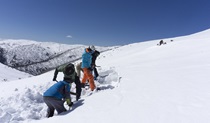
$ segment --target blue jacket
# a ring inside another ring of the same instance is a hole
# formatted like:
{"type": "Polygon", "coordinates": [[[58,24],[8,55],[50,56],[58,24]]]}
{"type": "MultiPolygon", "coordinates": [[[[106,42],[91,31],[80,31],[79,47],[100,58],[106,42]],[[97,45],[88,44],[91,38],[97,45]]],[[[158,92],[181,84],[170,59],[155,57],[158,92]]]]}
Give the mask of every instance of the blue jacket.
{"type": "Polygon", "coordinates": [[[47,90],[44,92],[43,96],[48,97],[53,97],[61,100],[64,99],[70,99],[70,88],[71,88],[69,83],[68,83],[64,81],[60,81],[58,82],[53,85],[47,90]]]}
{"type": "Polygon", "coordinates": [[[91,56],[92,52],[87,52],[85,48],[85,51],[82,56],[82,63],[81,68],[90,68],[91,67],[92,59],[92,54],[91,56]]]}

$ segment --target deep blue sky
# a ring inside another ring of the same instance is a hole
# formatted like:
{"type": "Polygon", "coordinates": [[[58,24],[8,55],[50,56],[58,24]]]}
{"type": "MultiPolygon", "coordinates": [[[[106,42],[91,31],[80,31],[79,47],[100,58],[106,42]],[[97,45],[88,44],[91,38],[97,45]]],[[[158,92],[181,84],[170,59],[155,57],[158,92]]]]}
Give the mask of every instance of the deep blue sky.
{"type": "Polygon", "coordinates": [[[205,30],[210,28],[210,0],[0,0],[0,39],[27,39],[39,41],[45,41],[58,42],[68,44],[81,44],[90,45],[90,44],[103,46],[122,45],[131,43],[156,39],[167,38],[186,35],[205,30]]]}

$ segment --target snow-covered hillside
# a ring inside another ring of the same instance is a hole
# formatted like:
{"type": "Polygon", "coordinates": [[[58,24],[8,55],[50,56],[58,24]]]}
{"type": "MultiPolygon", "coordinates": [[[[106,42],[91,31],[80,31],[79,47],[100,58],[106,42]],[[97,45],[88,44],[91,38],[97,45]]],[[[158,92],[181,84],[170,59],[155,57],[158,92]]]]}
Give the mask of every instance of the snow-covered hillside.
{"type": "Polygon", "coordinates": [[[19,71],[15,69],[9,67],[0,63],[0,71],[1,69],[0,76],[0,82],[6,82],[16,80],[25,78],[32,77],[32,75],[22,72],[19,71]]]}
{"type": "MultiPolygon", "coordinates": [[[[88,46],[82,45],[73,45],[61,44],[49,42],[39,42],[27,40],[18,40],[6,39],[8,40],[4,40],[0,41],[0,62],[6,65],[19,70],[22,71],[29,73],[33,75],[37,75],[45,72],[55,68],[56,67],[60,65],[80,59],[82,54],[84,51],[85,47],[89,47],[88,46]]],[[[111,49],[111,47],[98,47],[96,48],[100,51],[105,51],[111,49]]]]}
{"type": "MultiPolygon", "coordinates": [[[[162,39],[168,44],[160,46],[157,46],[158,40],[132,44],[128,45],[102,53],[98,59],[97,64],[102,67],[99,68],[99,74],[104,77],[99,77],[98,84],[102,89],[102,90],[89,96],[84,96],[75,104],[73,108],[62,115],[56,115],[51,118],[45,118],[46,110],[47,108],[42,99],[43,92],[52,84],[53,71],[34,77],[29,78],[22,80],[13,81],[8,83],[0,83],[0,100],[0,121],[3,123],[17,123],[21,122],[46,123],[68,122],[79,123],[133,123],[137,122],[140,123],[208,123],[210,120],[210,69],[210,35],[210,30],[207,30],[202,33],[187,36],[168,39],[162,39]]],[[[59,79],[62,79],[62,74],[59,74],[59,79]]],[[[76,99],[72,96],[74,101],[76,99]]]]}

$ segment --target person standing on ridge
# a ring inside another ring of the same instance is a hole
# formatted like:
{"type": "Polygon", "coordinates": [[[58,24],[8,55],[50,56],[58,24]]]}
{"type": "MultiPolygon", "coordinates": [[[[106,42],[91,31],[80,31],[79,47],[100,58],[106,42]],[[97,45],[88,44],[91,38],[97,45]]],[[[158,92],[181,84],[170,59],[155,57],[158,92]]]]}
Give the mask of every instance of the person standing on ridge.
{"type": "Polygon", "coordinates": [[[53,80],[54,81],[58,81],[56,80],[58,73],[59,72],[63,72],[64,76],[64,80],[66,80],[71,83],[74,82],[76,86],[76,100],[78,101],[80,99],[81,93],[81,84],[80,80],[75,71],[75,68],[73,64],[71,63],[67,63],[69,64],[65,64],[55,69],[53,80]]]}

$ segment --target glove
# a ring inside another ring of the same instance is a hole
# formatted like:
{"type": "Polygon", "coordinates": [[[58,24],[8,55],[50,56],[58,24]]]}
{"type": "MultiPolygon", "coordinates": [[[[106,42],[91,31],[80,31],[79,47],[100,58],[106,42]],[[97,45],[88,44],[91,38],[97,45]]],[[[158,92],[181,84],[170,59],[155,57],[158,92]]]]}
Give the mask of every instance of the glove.
{"type": "Polygon", "coordinates": [[[67,104],[70,108],[73,104],[74,103],[70,101],[70,99],[66,99],[67,104]]]}

